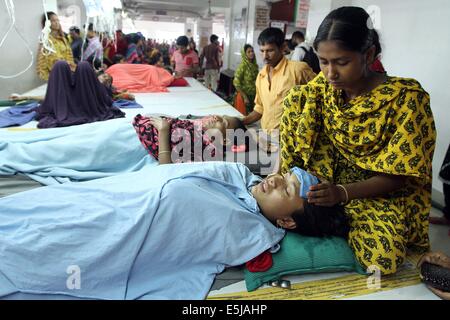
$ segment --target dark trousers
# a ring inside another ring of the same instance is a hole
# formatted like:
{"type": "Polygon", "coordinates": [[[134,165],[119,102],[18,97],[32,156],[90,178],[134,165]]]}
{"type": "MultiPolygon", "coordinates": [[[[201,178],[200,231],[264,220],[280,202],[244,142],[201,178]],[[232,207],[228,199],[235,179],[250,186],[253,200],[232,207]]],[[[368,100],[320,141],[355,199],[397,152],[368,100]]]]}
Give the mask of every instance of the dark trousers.
{"type": "Polygon", "coordinates": [[[444,183],[443,187],[444,193],[445,206],[443,210],[444,215],[449,221],[450,219],[450,185],[444,183]]]}

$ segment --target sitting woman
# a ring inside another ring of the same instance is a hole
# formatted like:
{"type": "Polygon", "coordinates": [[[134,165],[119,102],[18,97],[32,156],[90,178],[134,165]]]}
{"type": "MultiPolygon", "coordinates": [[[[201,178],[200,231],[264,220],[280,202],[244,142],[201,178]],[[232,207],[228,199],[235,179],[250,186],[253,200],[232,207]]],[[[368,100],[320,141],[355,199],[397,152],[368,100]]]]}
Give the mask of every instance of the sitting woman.
{"type": "Polygon", "coordinates": [[[119,109],[112,106],[113,101],[107,91],[106,87],[100,83],[93,69],[89,63],[83,62],[78,65],[76,71],[72,72],[67,62],[60,61],[55,64],[50,75],[44,102],[39,107],[36,119],[39,121],[38,128],[45,128],[62,127],[76,125],[125,117],[125,114],[119,109]]]}
{"type": "Polygon", "coordinates": [[[183,120],[177,118],[157,117],[144,117],[141,115],[137,115],[132,123],[136,131],[141,142],[149,153],[162,164],[166,164],[174,162],[178,162],[205,161],[215,159],[223,160],[223,149],[232,141],[227,141],[227,130],[233,130],[229,133],[234,134],[236,129],[246,130],[240,119],[234,117],[224,116],[208,116],[194,120],[189,119],[183,120]]]}
{"type": "MultiPolygon", "coordinates": [[[[0,199],[0,232],[2,236],[2,258],[0,262],[0,277],[8,279],[0,282],[0,298],[19,293],[38,293],[42,295],[67,295],[71,297],[99,299],[204,299],[208,292],[216,275],[227,267],[241,265],[274,246],[283,238],[285,231],[275,226],[281,223],[294,230],[293,215],[297,212],[305,212],[306,201],[303,197],[310,184],[305,174],[292,171],[284,175],[272,175],[264,180],[254,175],[242,164],[218,162],[209,162],[151,167],[135,172],[83,183],[45,187],[0,199]],[[67,280],[70,266],[82,271],[83,285],[73,291],[74,283],[67,280]]],[[[335,220],[337,216],[322,216],[335,220]]]]}
{"type": "Polygon", "coordinates": [[[49,81],[49,76],[54,66],[57,62],[62,60],[68,63],[72,71],[75,71],[76,65],[74,62],[72,50],[68,40],[62,29],[58,16],[53,12],[46,12],[42,18],[42,27],[45,32],[50,32],[48,35],[48,43],[51,47],[41,44],[39,46],[37,60],[37,71],[39,78],[45,81],[49,81]]]}
{"type": "Polygon", "coordinates": [[[431,205],[432,162],[436,138],[435,127],[428,94],[416,80],[389,76],[371,71],[370,67],[380,50],[375,29],[368,28],[369,15],[364,9],[355,7],[342,7],[331,12],[320,25],[314,46],[319,58],[322,72],[307,85],[293,88],[285,99],[285,109],[281,123],[281,172],[288,172],[291,167],[297,166],[323,177],[324,181],[310,188],[307,202],[324,206],[343,204],[350,223],[349,243],[361,265],[365,267],[377,266],[383,275],[395,273],[405,260],[407,247],[423,251],[429,249],[428,221],[431,205]]]}

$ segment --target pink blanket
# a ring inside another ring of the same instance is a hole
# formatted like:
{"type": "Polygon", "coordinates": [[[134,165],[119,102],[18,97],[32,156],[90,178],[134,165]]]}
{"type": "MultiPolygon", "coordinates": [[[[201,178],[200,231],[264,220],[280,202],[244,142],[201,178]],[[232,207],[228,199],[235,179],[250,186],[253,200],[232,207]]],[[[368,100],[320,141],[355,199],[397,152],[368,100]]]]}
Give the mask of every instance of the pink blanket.
{"type": "Polygon", "coordinates": [[[116,64],[107,69],[106,72],[113,77],[113,85],[120,90],[127,90],[133,93],[158,92],[168,92],[167,87],[173,82],[174,78],[169,72],[162,68],[150,65],[134,64],[116,64]]]}

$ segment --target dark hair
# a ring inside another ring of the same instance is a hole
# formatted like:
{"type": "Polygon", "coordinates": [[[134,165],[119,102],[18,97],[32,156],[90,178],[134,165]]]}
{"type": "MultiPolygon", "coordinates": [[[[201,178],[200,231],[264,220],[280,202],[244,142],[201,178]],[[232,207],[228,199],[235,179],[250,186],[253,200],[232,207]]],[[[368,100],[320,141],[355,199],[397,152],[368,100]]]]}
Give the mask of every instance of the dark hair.
{"type": "Polygon", "coordinates": [[[259,36],[258,39],[258,45],[274,44],[279,48],[280,48],[284,45],[285,36],[282,30],[277,28],[268,28],[264,30],[263,30],[259,36]]]}
{"type": "Polygon", "coordinates": [[[304,33],[300,31],[295,31],[292,35],[292,39],[296,38],[300,38],[305,39],[304,33]]]}
{"type": "Polygon", "coordinates": [[[319,27],[316,38],[314,42],[314,47],[317,51],[320,42],[329,40],[336,41],[344,48],[351,51],[356,51],[362,53],[366,52],[371,46],[375,46],[376,50],[375,57],[381,53],[381,46],[379,40],[378,33],[372,28],[370,15],[362,8],[358,7],[341,7],[329,13],[319,27]]]}
{"type": "Polygon", "coordinates": [[[97,56],[94,54],[85,60],[92,65],[95,70],[100,70],[102,67],[102,60],[94,56],[97,56]]]}
{"type": "Polygon", "coordinates": [[[347,238],[350,228],[349,221],[342,206],[325,207],[312,204],[305,202],[304,208],[304,212],[296,211],[292,216],[296,224],[296,228],[291,231],[307,236],[317,237],[332,236],[347,238]]]}
{"type": "Polygon", "coordinates": [[[80,34],[80,29],[78,27],[74,26],[73,26],[71,27],[70,27],[69,31],[72,32],[74,32],[78,34],[79,36],[80,34]]]}
{"type": "Polygon", "coordinates": [[[289,50],[293,51],[294,49],[295,51],[296,45],[293,40],[294,39],[289,39],[291,40],[287,40],[287,43],[289,50]]]}
{"type": "Polygon", "coordinates": [[[128,34],[126,35],[126,39],[128,43],[129,44],[137,44],[141,38],[141,36],[136,33],[130,33],[132,34],[128,34]]]}
{"type": "Polygon", "coordinates": [[[124,56],[120,54],[116,54],[115,56],[114,54],[113,61],[112,60],[113,64],[117,64],[124,59],[126,58],[124,56]]]}
{"type": "Polygon", "coordinates": [[[150,56],[149,59],[149,64],[152,65],[156,65],[162,56],[161,52],[156,52],[156,53],[150,56]]]}
{"type": "Polygon", "coordinates": [[[253,46],[249,44],[246,44],[244,47],[244,52],[248,52],[246,51],[250,48],[254,49],[253,48],[253,46]]]}
{"type": "Polygon", "coordinates": [[[213,34],[210,36],[210,42],[212,43],[218,40],[219,39],[217,35],[213,34]]]}
{"type": "Polygon", "coordinates": [[[177,38],[176,45],[179,46],[183,46],[187,47],[189,45],[189,41],[188,37],[184,36],[181,36],[177,38]]]}
{"type": "Polygon", "coordinates": [[[44,13],[41,19],[41,24],[43,29],[45,26],[46,21],[51,19],[51,16],[57,16],[57,14],[51,11],[47,11],[49,12],[44,13]]]}

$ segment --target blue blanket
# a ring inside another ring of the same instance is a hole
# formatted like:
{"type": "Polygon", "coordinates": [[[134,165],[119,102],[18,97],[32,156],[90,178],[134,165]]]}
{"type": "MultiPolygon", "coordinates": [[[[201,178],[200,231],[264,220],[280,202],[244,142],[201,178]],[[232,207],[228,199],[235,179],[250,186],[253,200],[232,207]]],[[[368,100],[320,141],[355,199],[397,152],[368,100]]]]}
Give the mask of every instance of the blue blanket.
{"type": "Polygon", "coordinates": [[[80,183],[71,183],[41,188],[0,199],[0,298],[19,293],[50,295],[61,295],[81,298],[106,299],[204,299],[207,295],[215,276],[229,266],[241,265],[277,244],[284,237],[285,231],[277,228],[262,216],[255,200],[248,190],[253,185],[260,181],[243,164],[210,162],[206,163],[176,164],[145,168],[138,172],[80,183]]]}
{"type": "Polygon", "coordinates": [[[135,101],[119,99],[113,102],[113,106],[124,109],[136,109],[143,108],[143,106],[139,104],[135,101]]]}
{"type": "Polygon", "coordinates": [[[38,102],[33,102],[25,105],[14,106],[0,112],[0,128],[16,126],[20,126],[25,124],[35,119],[36,113],[35,109],[39,106],[38,102]]]}
{"type": "Polygon", "coordinates": [[[43,184],[47,185],[72,181],[85,181],[114,175],[122,173],[136,171],[146,166],[157,166],[157,161],[149,155],[139,140],[134,128],[128,119],[118,119],[70,127],[40,130],[29,132],[11,132],[4,130],[0,131],[0,175],[12,175],[18,173],[22,173],[43,184]]]}

